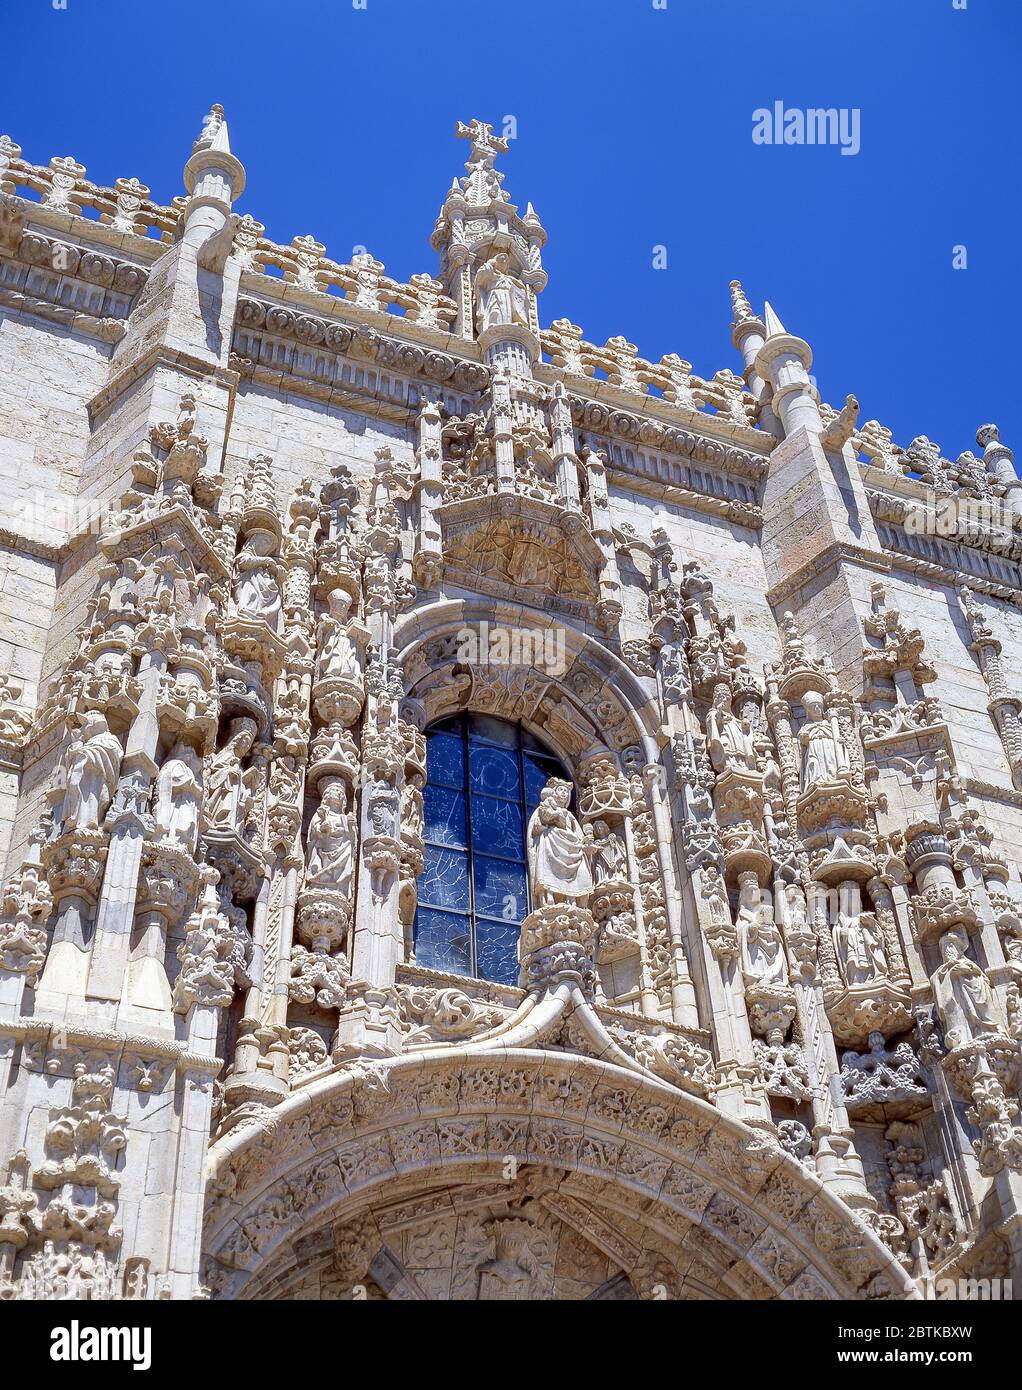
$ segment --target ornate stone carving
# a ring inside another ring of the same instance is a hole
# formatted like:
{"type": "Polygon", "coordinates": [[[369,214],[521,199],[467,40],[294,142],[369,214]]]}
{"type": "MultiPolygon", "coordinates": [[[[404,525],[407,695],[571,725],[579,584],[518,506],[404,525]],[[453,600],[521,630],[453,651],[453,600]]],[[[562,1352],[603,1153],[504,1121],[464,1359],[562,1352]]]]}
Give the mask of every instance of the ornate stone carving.
{"type": "Polygon", "coordinates": [[[552,778],[543,789],[540,802],[530,819],[527,834],[530,873],[534,898],[540,908],[561,903],[573,903],[583,908],[587,905],[592,889],[592,874],[589,861],[593,850],[593,841],[587,841],[581,827],[569,808],[571,785],[552,778]]]}

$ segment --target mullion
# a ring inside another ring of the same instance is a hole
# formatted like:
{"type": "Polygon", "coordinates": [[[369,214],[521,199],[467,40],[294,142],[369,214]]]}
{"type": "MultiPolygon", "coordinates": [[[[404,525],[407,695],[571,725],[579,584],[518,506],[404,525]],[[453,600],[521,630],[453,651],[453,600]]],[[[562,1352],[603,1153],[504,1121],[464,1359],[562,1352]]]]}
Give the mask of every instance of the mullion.
{"type": "Polygon", "coordinates": [[[463,746],[464,780],[463,792],[466,806],[466,849],[468,865],[469,891],[469,925],[471,968],[472,978],[478,978],[478,952],[476,926],[472,808],[471,778],[470,767],[471,741],[469,729],[469,720],[467,712],[463,712],[461,730],[463,746]]]}
{"type": "Polygon", "coordinates": [[[525,756],[521,734],[521,727],[519,724],[517,732],[521,806],[524,839],[523,852],[525,863],[525,870],[527,916],[532,910],[532,892],[530,876],[528,869],[528,820],[526,799],[525,756]]]}

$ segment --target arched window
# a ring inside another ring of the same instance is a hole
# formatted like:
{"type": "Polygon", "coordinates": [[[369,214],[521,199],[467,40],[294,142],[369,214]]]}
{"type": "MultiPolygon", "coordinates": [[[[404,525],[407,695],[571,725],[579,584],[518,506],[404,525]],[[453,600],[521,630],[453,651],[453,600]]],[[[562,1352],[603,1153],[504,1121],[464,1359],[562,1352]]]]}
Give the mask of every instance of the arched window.
{"type": "Polygon", "coordinates": [[[531,908],[526,859],[525,828],[548,779],[568,776],[559,762],[520,726],[484,715],[462,714],[435,724],[426,732],[428,781],[424,790],[425,865],[418,883],[414,946],[417,965],[513,986],[518,983],[517,944],[520,924],[531,908]]]}

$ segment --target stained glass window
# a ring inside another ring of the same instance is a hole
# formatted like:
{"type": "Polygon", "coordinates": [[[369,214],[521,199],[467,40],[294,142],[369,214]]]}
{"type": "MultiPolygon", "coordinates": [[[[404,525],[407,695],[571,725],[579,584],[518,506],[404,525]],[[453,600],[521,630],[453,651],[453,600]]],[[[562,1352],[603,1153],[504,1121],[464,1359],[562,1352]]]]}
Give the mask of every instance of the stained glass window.
{"type": "Polygon", "coordinates": [[[415,954],[418,965],[510,985],[518,984],[517,946],[520,924],[531,908],[525,841],[527,823],[550,777],[567,777],[562,765],[527,732],[516,725],[487,716],[463,714],[441,721],[427,731],[427,784],[424,790],[425,862],[418,884],[418,904],[415,923],[415,954]]]}

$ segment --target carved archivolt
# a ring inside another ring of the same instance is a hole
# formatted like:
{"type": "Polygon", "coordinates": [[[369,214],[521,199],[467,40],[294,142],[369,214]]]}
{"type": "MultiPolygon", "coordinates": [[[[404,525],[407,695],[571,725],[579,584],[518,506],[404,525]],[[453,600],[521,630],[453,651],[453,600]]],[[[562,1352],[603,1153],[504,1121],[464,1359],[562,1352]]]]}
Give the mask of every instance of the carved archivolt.
{"type": "Polygon", "coordinates": [[[409,696],[423,704],[428,722],[468,709],[527,724],[571,767],[601,748],[625,754],[637,766],[655,760],[660,729],[654,706],[630,670],[608,649],[570,626],[543,621],[509,604],[453,601],[420,608],[398,624],[395,638],[409,696]],[[486,651],[466,640],[485,631],[487,626],[509,630],[520,640],[521,661],[513,643],[508,664],[489,662],[486,651]]]}
{"type": "Polygon", "coordinates": [[[917,1297],[914,1286],[875,1235],[778,1146],[773,1137],[724,1116],[705,1103],[611,1065],[556,1053],[512,1050],[497,1058],[406,1058],[390,1064],[368,1064],[309,1081],[273,1113],[233,1132],[211,1149],[204,1246],[204,1278],[214,1297],[245,1297],[275,1267],[293,1267],[303,1250],[322,1249],[334,1225],[342,1244],[350,1245],[361,1214],[413,1191],[423,1198],[423,1174],[443,1172],[452,1182],[507,1180],[508,1162],[570,1174],[565,1193],[580,1182],[599,1187],[609,1208],[627,1210],[641,1221],[641,1244],[619,1252],[620,1268],[641,1281],[644,1252],[655,1251],[677,1270],[704,1254],[720,1273],[723,1296],[757,1286],[762,1296],[790,1298],[917,1297]]]}

